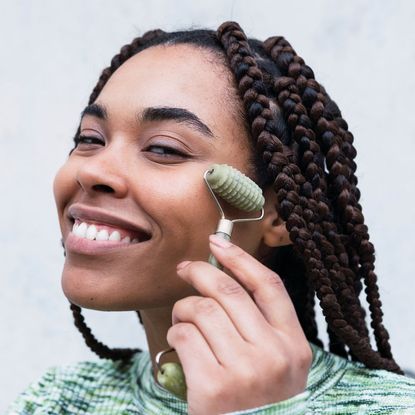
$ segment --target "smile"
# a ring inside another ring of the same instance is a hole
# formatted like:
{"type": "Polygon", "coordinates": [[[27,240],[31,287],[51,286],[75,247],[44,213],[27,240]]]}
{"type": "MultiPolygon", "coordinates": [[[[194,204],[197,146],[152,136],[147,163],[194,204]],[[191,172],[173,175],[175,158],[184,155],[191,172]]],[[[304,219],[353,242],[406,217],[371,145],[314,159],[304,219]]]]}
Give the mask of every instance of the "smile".
{"type": "Polygon", "coordinates": [[[93,241],[93,240],[100,241],[115,241],[127,244],[140,242],[138,235],[132,231],[121,229],[112,228],[107,225],[101,224],[94,224],[85,222],[81,222],[77,219],[73,225],[72,232],[73,233],[80,238],[84,238],[93,241]]]}
{"type": "Polygon", "coordinates": [[[68,235],[65,241],[65,249],[70,252],[87,255],[92,255],[107,254],[112,251],[117,251],[131,247],[133,249],[143,246],[147,246],[148,238],[142,233],[124,229],[112,227],[105,224],[95,223],[90,223],[76,219],[71,230],[68,235]]]}

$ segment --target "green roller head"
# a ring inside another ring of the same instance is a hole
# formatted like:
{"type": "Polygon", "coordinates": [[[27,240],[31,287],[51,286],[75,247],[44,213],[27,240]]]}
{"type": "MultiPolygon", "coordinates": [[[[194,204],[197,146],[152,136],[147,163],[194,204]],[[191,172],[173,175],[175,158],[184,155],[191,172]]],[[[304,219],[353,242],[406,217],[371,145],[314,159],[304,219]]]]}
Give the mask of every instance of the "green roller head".
{"type": "Polygon", "coordinates": [[[214,164],[210,166],[206,179],[213,191],[219,196],[235,207],[248,212],[262,209],[265,200],[263,196],[261,188],[254,182],[240,171],[226,164],[214,164]]]}

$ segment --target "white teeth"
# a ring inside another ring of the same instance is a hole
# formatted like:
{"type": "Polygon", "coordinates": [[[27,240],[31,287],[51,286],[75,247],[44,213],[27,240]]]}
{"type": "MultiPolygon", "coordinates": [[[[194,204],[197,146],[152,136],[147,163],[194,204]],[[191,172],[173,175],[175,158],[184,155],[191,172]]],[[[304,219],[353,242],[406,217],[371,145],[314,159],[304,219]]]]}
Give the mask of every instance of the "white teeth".
{"type": "Polygon", "coordinates": [[[121,240],[121,236],[119,232],[117,231],[113,231],[108,240],[115,241],[119,241],[121,240]]]}
{"type": "Polygon", "coordinates": [[[79,223],[81,224],[74,223],[72,231],[76,236],[88,239],[89,240],[108,241],[120,241],[123,243],[136,243],[140,241],[136,238],[132,239],[128,236],[124,237],[121,241],[121,233],[118,231],[113,231],[110,236],[108,230],[102,229],[98,231],[97,226],[93,225],[89,225],[85,222],[79,223]]]}
{"type": "Polygon", "coordinates": [[[75,229],[74,233],[79,237],[85,237],[86,235],[87,229],[88,227],[86,223],[84,222],[83,222],[75,229]]]}
{"type": "Polygon", "coordinates": [[[105,229],[103,229],[98,232],[96,236],[96,240],[101,240],[105,241],[109,239],[109,234],[107,230],[105,229]]]}
{"type": "Polygon", "coordinates": [[[96,226],[92,225],[90,225],[87,230],[86,234],[86,238],[90,240],[94,240],[96,236],[97,232],[97,230],[96,226]]]}

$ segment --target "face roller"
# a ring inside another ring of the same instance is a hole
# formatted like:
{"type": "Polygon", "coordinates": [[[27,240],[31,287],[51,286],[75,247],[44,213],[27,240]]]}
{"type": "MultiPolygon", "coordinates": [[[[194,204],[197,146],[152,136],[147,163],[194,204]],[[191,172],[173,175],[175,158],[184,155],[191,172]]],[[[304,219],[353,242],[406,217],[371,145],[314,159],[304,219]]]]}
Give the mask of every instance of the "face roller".
{"type": "MultiPolygon", "coordinates": [[[[264,199],[261,188],[249,178],[238,170],[225,164],[214,164],[204,173],[204,179],[209,189],[219,208],[221,215],[215,234],[227,240],[231,240],[231,235],[234,223],[239,222],[254,221],[262,219],[264,214],[264,199]],[[247,212],[261,210],[261,215],[256,218],[233,219],[233,220],[226,219],[224,213],[215,193],[232,206],[247,212]]],[[[222,270],[223,266],[219,263],[213,255],[209,255],[208,262],[222,270]]]]}
{"type": "MultiPolygon", "coordinates": [[[[260,187],[248,177],[233,167],[226,164],[213,164],[204,174],[204,179],[208,188],[217,204],[221,215],[215,234],[230,241],[234,223],[259,220],[263,218],[264,214],[263,206],[265,201],[260,187]],[[233,219],[233,220],[226,219],[222,208],[216,196],[217,195],[234,207],[244,211],[249,212],[261,210],[261,216],[254,218],[233,219]]],[[[186,386],[185,379],[182,367],[179,363],[171,362],[163,364],[160,368],[160,359],[163,354],[174,351],[174,347],[160,352],[156,356],[155,360],[158,368],[157,379],[162,386],[181,399],[186,400],[186,386]]],[[[208,262],[222,271],[223,267],[211,253],[208,262]]]]}

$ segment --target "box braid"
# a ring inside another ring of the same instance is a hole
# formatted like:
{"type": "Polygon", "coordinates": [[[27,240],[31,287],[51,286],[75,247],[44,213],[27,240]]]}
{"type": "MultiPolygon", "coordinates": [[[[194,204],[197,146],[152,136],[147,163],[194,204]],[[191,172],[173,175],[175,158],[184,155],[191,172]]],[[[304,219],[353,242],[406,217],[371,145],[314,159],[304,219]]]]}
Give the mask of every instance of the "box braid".
{"type": "MultiPolygon", "coordinates": [[[[270,100],[266,95],[266,91],[263,74],[259,67],[246,37],[239,25],[234,22],[225,22],[218,30],[218,36],[223,45],[238,83],[239,91],[252,124],[252,134],[258,149],[269,164],[269,170],[275,177],[274,187],[280,206],[281,217],[285,220],[294,248],[301,253],[307,264],[312,286],[316,288],[323,309],[323,313],[330,328],[329,334],[335,341],[336,347],[343,355],[344,345],[348,346],[354,357],[370,368],[381,368],[404,374],[391,356],[385,357],[379,352],[372,349],[363,318],[364,317],[355,288],[356,284],[345,247],[347,240],[341,233],[342,229],[334,218],[335,211],[329,201],[320,148],[306,108],[299,94],[295,80],[290,77],[281,77],[276,79],[273,86],[277,95],[277,100],[298,147],[298,163],[305,175],[300,174],[298,166],[294,164],[284,155],[283,146],[277,135],[277,130],[271,120],[270,100]]],[[[342,174],[335,184],[342,189],[347,177],[342,174]]],[[[344,194],[340,204],[345,209],[344,194]]],[[[297,65],[291,72],[300,72],[297,65]]],[[[377,277],[372,273],[372,285],[377,277]]],[[[384,334],[376,330],[375,337],[384,334]]],[[[384,337],[378,344],[388,342],[384,337]]],[[[320,117],[324,114],[320,107],[320,117]]],[[[348,151],[351,156],[356,151],[348,151]]],[[[345,122],[337,123],[344,126],[345,122]]]]}
{"type": "MultiPolygon", "coordinates": [[[[348,130],[348,126],[336,104],[332,101],[322,86],[315,81],[313,72],[296,53],[288,42],[283,37],[271,37],[264,42],[265,48],[286,78],[288,82],[294,82],[296,93],[301,95],[305,107],[306,107],[327,161],[329,173],[328,177],[330,198],[335,201],[333,207],[339,220],[342,232],[347,235],[347,258],[351,258],[350,267],[353,271],[354,289],[358,296],[363,288],[360,280],[362,276],[367,286],[367,295],[377,347],[382,356],[388,358],[392,357],[388,334],[382,324],[382,312],[378,289],[374,272],[374,247],[369,241],[368,229],[364,222],[361,206],[358,202],[360,198],[360,192],[357,186],[358,180],[354,174],[357,167],[353,160],[357,153],[353,145],[353,136],[348,130]]],[[[277,94],[281,86],[275,84],[277,94]]],[[[364,318],[365,312],[361,309],[364,318]]]]}
{"type": "MultiPolygon", "coordinates": [[[[346,309],[346,314],[355,314],[355,318],[351,320],[354,327],[358,331],[359,335],[368,336],[367,328],[364,322],[364,312],[354,291],[348,290],[354,280],[354,273],[347,268],[348,260],[344,245],[341,241],[341,232],[330,211],[324,208],[324,215],[319,219],[315,203],[322,201],[331,208],[330,199],[325,197],[327,187],[322,158],[319,145],[315,143],[315,132],[310,128],[311,123],[305,108],[300,99],[291,79],[282,76],[272,81],[272,86],[276,85],[277,95],[277,101],[284,110],[285,119],[293,132],[293,137],[298,145],[298,155],[308,181],[301,180],[302,192],[313,196],[309,201],[312,208],[308,214],[312,217],[314,211],[314,231],[320,232],[314,236],[318,238],[323,238],[323,244],[330,256],[323,258],[326,268],[338,270],[340,261],[344,267],[341,271],[344,275],[333,271],[329,271],[333,281],[338,283],[338,289],[343,295],[339,297],[339,302],[342,308],[346,309]]],[[[343,345],[329,326],[330,350],[346,358],[347,354],[343,345]]],[[[307,203],[301,198],[303,206],[307,210],[307,203]]]]}
{"type": "MultiPolygon", "coordinates": [[[[120,52],[111,61],[111,65],[103,71],[89,99],[89,104],[93,103],[110,77],[127,59],[146,48],[160,44],[189,44],[211,50],[234,75],[234,85],[242,99],[245,112],[239,115],[251,139],[252,158],[256,179],[262,188],[271,184],[277,195],[278,204],[276,208],[285,222],[293,245],[276,248],[263,262],[281,276],[293,302],[300,322],[308,340],[322,347],[315,318],[315,294],[319,299],[328,327],[330,352],[360,361],[370,368],[378,368],[404,374],[392,357],[387,333],[382,324],[382,315],[374,267],[374,247],[368,240],[368,234],[359,203],[360,193],[356,186],[353,138],[335,103],[330,99],[322,86],[315,81],[313,72],[295,52],[284,38],[272,36],[263,43],[255,39],[248,39],[236,22],[224,22],[216,32],[202,29],[167,33],[160,30],[149,31],[121,48],[120,52]],[[367,294],[378,351],[372,350],[365,320],[365,312],[358,299],[363,286],[360,281],[362,275],[367,286],[367,294]],[[325,175],[324,164],[325,162],[330,173],[325,175]]],[[[88,346],[101,357],[116,360],[126,360],[140,349],[110,349],[98,341],[84,321],[80,307],[71,304],[76,326],[82,334],[88,346]]],[[[142,325],[141,315],[137,312],[142,325]]]]}

